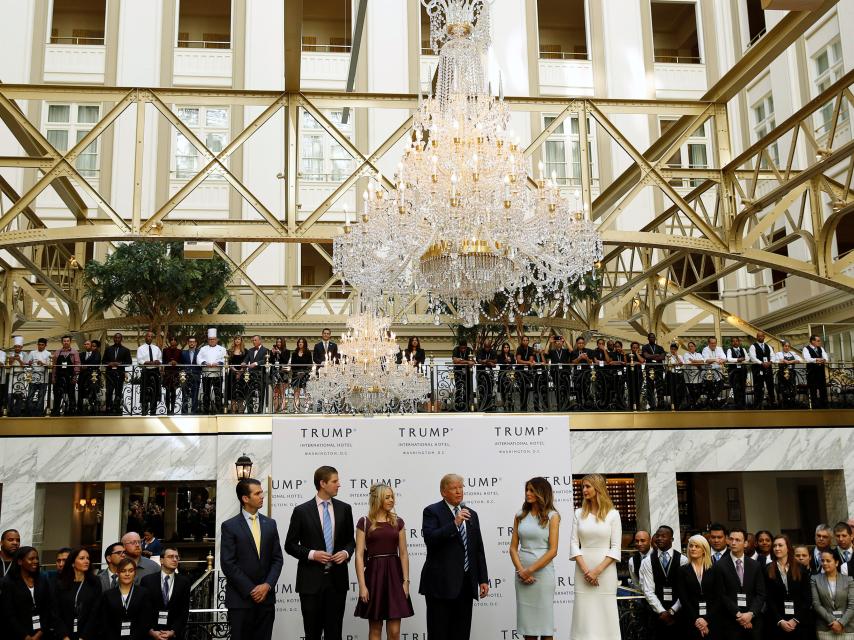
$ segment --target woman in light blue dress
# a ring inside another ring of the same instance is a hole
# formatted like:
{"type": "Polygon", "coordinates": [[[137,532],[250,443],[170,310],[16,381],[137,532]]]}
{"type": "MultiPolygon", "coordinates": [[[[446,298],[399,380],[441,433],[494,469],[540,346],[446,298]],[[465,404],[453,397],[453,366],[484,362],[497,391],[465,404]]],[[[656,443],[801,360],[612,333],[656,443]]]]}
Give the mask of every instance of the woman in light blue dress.
{"type": "Polygon", "coordinates": [[[521,510],[515,517],[509,553],[516,571],[515,585],[517,605],[517,633],[527,640],[551,640],[555,634],[554,617],[554,599],[556,583],[553,559],[557,555],[560,517],[554,507],[552,485],[543,477],[535,477],[527,482],[525,488],[525,500],[521,510]]]}

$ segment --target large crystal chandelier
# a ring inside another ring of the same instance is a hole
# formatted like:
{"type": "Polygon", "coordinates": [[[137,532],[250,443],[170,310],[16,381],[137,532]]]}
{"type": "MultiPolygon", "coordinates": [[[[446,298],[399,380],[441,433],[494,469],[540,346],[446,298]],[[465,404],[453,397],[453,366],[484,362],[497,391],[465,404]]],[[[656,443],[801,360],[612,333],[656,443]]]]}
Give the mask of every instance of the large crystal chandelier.
{"type": "Polygon", "coordinates": [[[347,322],[348,330],[342,338],[339,350],[341,354],[339,362],[327,361],[307,383],[307,393],[327,413],[396,413],[415,412],[428,395],[430,386],[426,374],[404,360],[398,362],[399,348],[390,329],[390,319],[373,308],[349,317],[347,322]]]}
{"type": "Polygon", "coordinates": [[[528,159],[509,128],[510,114],[500,87],[497,98],[489,94],[482,63],[489,45],[489,2],[482,0],[422,0],[430,18],[432,47],[439,55],[436,95],[418,103],[411,139],[393,177],[394,188],[386,190],[382,177],[372,178],[363,196],[362,212],[334,243],[334,267],[366,296],[394,295],[405,292],[427,292],[429,311],[436,314],[450,308],[468,327],[478,322],[486,303],[501,298],[505,303],[496,316],[517,313],[526,292],[537,305],[569,301],[602,254],[602,241],[594,225],[564,199],[554,176],[528,182],[528,159]]]}

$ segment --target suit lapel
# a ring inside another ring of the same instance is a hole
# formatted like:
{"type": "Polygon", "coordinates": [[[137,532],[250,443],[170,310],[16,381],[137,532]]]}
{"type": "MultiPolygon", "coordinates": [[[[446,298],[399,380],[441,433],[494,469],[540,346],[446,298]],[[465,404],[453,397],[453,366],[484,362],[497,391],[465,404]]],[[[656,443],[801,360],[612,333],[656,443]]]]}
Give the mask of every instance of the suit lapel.
{"type": "Polygon", "coordinates": [[[305,504],[309,511],[309,520],[315,525],[320,536],[320,540],[324,540],[324,550],[325,548],[325,544],[322,521],[320,515],[317,504],[316,499],[313,499],[309,502],[305,504]]]}

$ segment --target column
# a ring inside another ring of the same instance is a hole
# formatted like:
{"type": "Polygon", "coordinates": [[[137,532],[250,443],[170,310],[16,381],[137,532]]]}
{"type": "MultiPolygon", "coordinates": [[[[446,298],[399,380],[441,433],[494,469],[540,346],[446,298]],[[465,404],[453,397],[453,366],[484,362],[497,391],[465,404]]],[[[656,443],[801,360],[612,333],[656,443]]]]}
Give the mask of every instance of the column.
{"type": "Polygon", "coordinates": [[[115,482],[105,483],[104,490],[103,517],[102,526],[102,551],[101,556],[98,560],[102,562],[107,546],[119,541],[123,533],[122,512],[122,494],[121,483],[115,482]]]}
{"type": "Polygon", "coordinates": [[[664,469],[650,469],[647,474],[647,497],[649,512],[650,531],[653,535],[655,530],[662,525],[670,526],[674,532],[674,548],[680,549],[680,528],[676,479],[675,471],[664,469]]]}
{"type": "Polygon", "coordinates": [[[8,529],[16,529],[20,534],[22,545],[30,545],[33,540],[36,519],[34,507],[37,503],[36,497],[36,485],[35,478],[31,476],[23,476],[8,482],[3,482],[2,503],[2,511],[0,511],[0,531],[8,529]]]}

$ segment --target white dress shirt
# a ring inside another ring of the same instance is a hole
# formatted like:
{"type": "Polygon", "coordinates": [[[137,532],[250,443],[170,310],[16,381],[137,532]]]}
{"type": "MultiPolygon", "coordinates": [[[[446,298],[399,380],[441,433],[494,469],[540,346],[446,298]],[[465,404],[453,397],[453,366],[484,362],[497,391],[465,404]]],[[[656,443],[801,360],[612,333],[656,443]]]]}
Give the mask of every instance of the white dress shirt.
{"type": "MultiPolygon", "coordinates": [[[[324,516],[323,501],[317,494],[315,500],[322,529],[324,516]]],[[[335,519],[334,510],[331,498],[325,502],[329,502],[328,511],[330,516],[333,534],[333,545],[334,543],[335,519]]],[[[313,561],[314,550],[309,552],[308,559],[313,561]]],[[[325,549],[320,550],[325,552],[325,549]]],[[[342,550],[346,553],[346,550],[342,550]]],[[[349,559],[349,552],[348,557],[349,559]]]]}
{"type": "MultiPolygon", "coordinates": [[[[634,563],[634,558],[633,556],[629,558],[628,567],[630,579],[630,583],[635,587],[639,589],[641,588],[639,573],[635,574],[634,563]]],[[[641,563],[650,555],[652,548],[644,554],[641,554],[641,563]]],[[[638,573],[640,569],[639,566],[638,573]]]]}
{"type": "MultiPolygon", "coordinates": [[[[815,363],[816,359],[812,357],[809,351],[809,348],[805,346],[802,353],[804,361],[808,363],[815,363]]],[[[819,357],[824,359],[828,363],[830,362],[830,358],[828,352],[822,347],[813,347],[813,348],[821,351],[819,357]]]]}
{"type": "Polygon", "coordinates": [[[46,349],[41,351],[35,350],[30,351],[27,363],[33,367],[32,383],[38,384],[46,382],[45,367],[49,365],[51,360],[51,353],[46,349]]]}
{"type": "MultiPolygon", "coordinates": [[[[201,347],[197,355],[197,363],[202,366],[214,367],[222,365],[226,362],[227,352],[225,348],[221,345],[210,346],[209,344],[201,347]]],[[[205,372],[206,375],[216,377],[221,376],[222,369],[210,370],[205,372]]]]}
{"type": "MultiPolygon", "coordinates": [[[[750,346],[748,353],[750,361],[755,364],[760,364],[763,362],[759,357],[757,352],[755,348],[755,344],[750,346]]],[[[775,355],[775,351],[769,344],[763,343],[767,348],[769,352],[769,362],[774,362],[775,355]]]]}
{"type": "MultiPolygon", "coordinates": [[[[702,351],[703,360],[718,359],[726,360],[726,355],[721,347],[716,347],[714,351],[707,346],[702,351]]],[[[707,364],[705,368],[706,371],[711,370],[715,379],[718,380],[722,377],[721,366],[722,365],[716,362],[711,364],[707,364]]]]}
{"type": "Polygon", "coordinates": [[[738,365],[741,364],[746,364],[748,361],[748,354],[747,350],[742,347],[740,349],[741,356],[737,356],[734,353],[734,348],[730,347],[726,352],[726,356],[727,362],[738,365]],[[744,360],[739,364],[738,359],[740,357],[744,360]]]}
{"type": "Polygon", "coordinates": [[[174,589],[175,579],[175,573],[168,574],[161,570],[160,575],[160,598],[162,601],[162,588],[163,582],[166,577],[169,577],[168,588],[168,595],[167,602],[171,601],[171,597],[174,589]]]}
{"type": "MultiPolygon", "coordinates": [[[[641,584],[641,588],[649,605],[659,614],[667,610],[662,604],[655,593],[655,585],[652,565],[653,557],[651,553],[641,562],[639,574],[641,584]]],[[[669,567],[668,575],[673,575],[673,572],[677,571],[678,567],[673,566],[673,554],[674,550],[672,547],[666,551],[669,555],[671,563],[669,567]]],[[[679,611],[681,603],[676,599],[668,609],[672,609],[674,613],[679,611]]],[[[684,554],[680,554],[680,567],[689,563],[688,559],[684,554]]],[[[659,551],[659,557],[664,552],[659,551]]],[[[660,562],[660,557],[656,561],[660,562]]]]}
{"type": "Polygon", "coordinates": [[[149,361],[155,361],[162,362],[162,353],[159,347],[153,343],[151,344],[144,344],[139,347],[137,351],[136,360],[138,365],[143,365],[149,361]]]}
{"type": "Polygon", "coordinates": [[[803,362],[801,356],[794,351],[787,351],[789,352],[782,351],[774,353],[774,362],[779,363],[799,363],[803,362]]]}
{"type": "Polygon", "coordinates": [[[700,352],[690,352],[690,351],[683,354],[682,359],[683,363],[687,365],[684,371],[684,376],[686,383],[699,383],[701,380],[701,368],[691,363],[702,363],[705,359],[700,352]]]}

